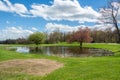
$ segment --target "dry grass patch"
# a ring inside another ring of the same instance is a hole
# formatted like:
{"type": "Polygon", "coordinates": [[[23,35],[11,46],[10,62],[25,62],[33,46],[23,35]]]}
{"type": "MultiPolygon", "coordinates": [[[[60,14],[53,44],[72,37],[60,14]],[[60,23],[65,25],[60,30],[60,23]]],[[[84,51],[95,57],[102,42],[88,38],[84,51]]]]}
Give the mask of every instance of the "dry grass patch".
{"type": "Polygon", "coordinates": [[[19,73],[17,74],[22,73],[26,73],[32,75],[36,75],[45,76],[43,75],[48,74],[53,71],[63,66],[63,64],[52,60],[44,59],[29,59],[25,60],[21,59],[15,59],[17,60],[12,60],[0,62],[0,72],[10,73],[14,74],[12,73],[19,73]]]}

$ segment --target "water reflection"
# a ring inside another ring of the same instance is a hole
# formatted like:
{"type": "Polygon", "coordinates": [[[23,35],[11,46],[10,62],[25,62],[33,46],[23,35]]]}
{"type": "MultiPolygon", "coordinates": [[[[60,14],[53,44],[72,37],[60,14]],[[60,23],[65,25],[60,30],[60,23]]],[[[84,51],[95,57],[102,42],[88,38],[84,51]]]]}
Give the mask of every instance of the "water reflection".
{"type": "Polygon", "coordinates": [[[17,47],[16,52],[20,52],[27,53],[31,50],[30,49],[26,47],[17,47]]]}
{"type": "Polygon", "coordinates": [[[29,47],[29,53],[44,53],[44,51],[43,47],[29,47]]]}
{"type": "Polygon", "coordinates": [[[37,53],[44,54],[52,56],[68,57],[85,57],[94,56],[92,57],[99,56],[110,56],[114,54],[110,51],[101,49],[87,48],[82,48],[82,49],[78,47],[57,47],[53,46],[55,47],[38,47],[37,52],[35,48],[36,47],[17,47],[16,50],[17,52],[28,53],[37,53]]]}

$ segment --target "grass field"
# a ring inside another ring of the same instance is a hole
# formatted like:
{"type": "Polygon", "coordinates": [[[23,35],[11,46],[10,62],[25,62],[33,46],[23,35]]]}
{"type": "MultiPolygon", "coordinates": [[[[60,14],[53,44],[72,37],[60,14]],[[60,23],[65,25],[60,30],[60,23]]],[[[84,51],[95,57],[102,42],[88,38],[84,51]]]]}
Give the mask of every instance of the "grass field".
{"type": "MultiPolygon", "coordinates": [[[[76,57],[68,58],[62,58],[53,56],[49,56],[41,54],[23,54],[12,51],[8,51],[4,49],[5,47],[10,46],[35,46],[33,45],[11,45],[1,46],[0,49],[0,62],[8,60],[17,59],[39,59],[43,58],[53,60],[60,62],[64,64],[64,67],[61,68],[49,74],[44,76],[40,76],[36,75],[36,76],[25,74],[21,73],[23,74],[8,73],[4,72],[5,71],[0,72],[0,80],[120,80],[120,44],[107,44],[103,43],[99,44],[95,43],[96,44],[85,44],[82,46],[87,47],[101,48],[109,50],[115,53],[115,55],[114,56],[104,57],[93,57],[75,58],[76,57]]],[[[75,43],[73,44],[59,43],[61,44],[44,44],[40,46],[79,46],[79,45],[75,43]]]]}

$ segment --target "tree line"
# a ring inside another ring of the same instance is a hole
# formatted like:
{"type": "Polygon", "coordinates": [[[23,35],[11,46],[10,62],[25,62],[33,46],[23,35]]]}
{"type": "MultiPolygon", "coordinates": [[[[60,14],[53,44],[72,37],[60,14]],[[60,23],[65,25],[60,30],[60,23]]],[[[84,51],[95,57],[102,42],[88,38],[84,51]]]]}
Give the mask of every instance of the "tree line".
{"type": "MultiPolygon", "coordinates": [[[[67,43],[74,42],[84,42],[99,43],[117,43],[118,41],[118,37],[117,32],[114,28],[114,31],[113,28],[107,28],[104,30],[93,29],[85,28],[81,29],[83,28],[79,28],[78,31],[68,32],[62,32],[58,30],[52,31],[54,32],[48,33],[46,32],[42,33],[43,35],[38,34],[37,38],[38,40],[40,36],[43,40],[44,39],[45,40],[41,42],[48,44],[63,42],[69,42],[67,43]]],[[[0,41],[0,44],[30,44],[34,42],[31,42],[35,40],[35,35],[32,40],[29,35],[29,38],[23,38],[13,39],[9,39],[2,41],[0,41]]],[[[39,41],[35,41],[38,42],[39,44],[39,41]]]]}

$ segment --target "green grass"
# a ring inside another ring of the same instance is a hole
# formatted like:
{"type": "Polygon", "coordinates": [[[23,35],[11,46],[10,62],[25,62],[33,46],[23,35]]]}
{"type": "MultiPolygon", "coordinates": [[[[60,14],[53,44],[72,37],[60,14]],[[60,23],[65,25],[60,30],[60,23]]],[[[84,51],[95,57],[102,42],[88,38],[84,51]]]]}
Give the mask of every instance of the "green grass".
{"type": "MultiPolygon", "coordinates": [[[[64,63],[64,67],[57,70],[47,75],[42,77],[40,76],[36,76],[24,74],[18,74],[10,73],[0,72],[0,80],[120,80],[120,48],[120,44],[107,44],[101,43],[103,44],[99,44],[95,43],[97,44],[85,44],[82,46],[87,47],[101,48],[113,51],[114,53],[115,51],[115,56],[103,57],[93,57],[75,58],[76,57],[70,58],[64,58],[49,56],[44,55],[40,54],[23,54],[12,51],[8,51],[4,49],[7,46],[1,47],[0,48],[0,61],[2,61],[14,59],[28,59],[41,58],[45,58],[55,60],[64,63]]],[[[75,43],[73,44],[60,43],[58,44],[48,44],[50,45],[44,44],[40,46],[79,46],[79,45],[75,43]]],[[[19,46],[17,45],[9,45],[12,46],[19,46]]],[[[34,45],[27,45],[28,46],[36,46],[34,45]]],[[[26,46],[26,45],[22,45],[22,46],[26,46]]]]}

